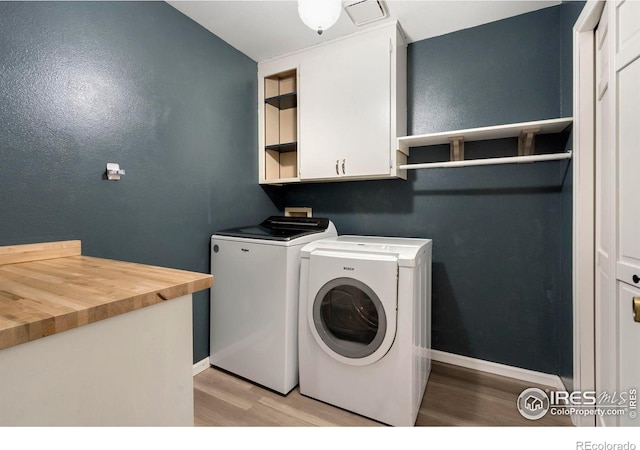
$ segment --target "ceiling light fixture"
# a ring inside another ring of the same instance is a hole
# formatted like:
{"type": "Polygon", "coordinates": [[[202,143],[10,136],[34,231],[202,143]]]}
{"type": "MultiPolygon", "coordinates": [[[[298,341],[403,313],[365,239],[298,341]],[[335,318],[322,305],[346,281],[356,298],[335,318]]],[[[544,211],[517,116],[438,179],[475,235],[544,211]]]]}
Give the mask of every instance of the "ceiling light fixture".
{"type": "Polygon", "coordinates": [[[298,12],[301,19],[308,27],[320,34],[325,30],[329,28],[335,24],[340,16],[342,8],[342,0],[298,0],[298,12]]]}

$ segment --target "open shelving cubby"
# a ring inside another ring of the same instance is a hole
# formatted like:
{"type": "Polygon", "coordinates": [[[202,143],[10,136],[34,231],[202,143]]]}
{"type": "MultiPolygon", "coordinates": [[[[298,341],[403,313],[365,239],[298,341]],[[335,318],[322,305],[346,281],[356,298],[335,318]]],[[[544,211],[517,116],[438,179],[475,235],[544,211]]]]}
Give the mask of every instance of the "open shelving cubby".
{"type": "Polygon", "coordinates": [[[398,151],[408,156],[410,147],[420,147],[450,144],[450,161],[441,162],[399,165],[399,169],[406,170],[430,168],[455,167],[519,163],[567,159],[572,157],[572,151],[564,151],[556,153],[534,154],[535,142],[535,136],[541,134],[548,134],[561,133],[574,122],[572,117],[561,118],[469,129],[402,137],[398,138],[398,151]],[[500,157],[477,159],[464,159],[464,142],[511,138],[518,137],[518,156],[500,157]]]}
{"type": "Polygon", "coordinates": [[[298,176],[297,114],[297,96],[296,87],[297,71],[293,69],[278,73],[264,78],[264,127],[265,133],[264,140],[265,180],[273,180],[293,179],[298,176]]]}

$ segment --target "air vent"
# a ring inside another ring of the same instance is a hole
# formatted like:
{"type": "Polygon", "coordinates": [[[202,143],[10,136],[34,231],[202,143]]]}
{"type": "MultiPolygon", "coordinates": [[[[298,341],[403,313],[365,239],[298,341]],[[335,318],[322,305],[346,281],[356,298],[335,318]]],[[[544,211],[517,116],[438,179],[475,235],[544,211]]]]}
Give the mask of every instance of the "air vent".
{"type": "Polygon", "coordinates": [[[357,26],[359,26],[383,19],[387,16],[387,11],[383,1],[381,0],[363,0],[346,6],[345,5],[345,10],[352,21],[357,26]]]}

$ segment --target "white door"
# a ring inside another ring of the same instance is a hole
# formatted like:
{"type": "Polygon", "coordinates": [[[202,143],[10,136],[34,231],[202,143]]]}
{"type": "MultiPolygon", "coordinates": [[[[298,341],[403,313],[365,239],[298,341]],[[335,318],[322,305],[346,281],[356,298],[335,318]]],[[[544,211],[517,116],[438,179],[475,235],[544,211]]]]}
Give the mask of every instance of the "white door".
{"type": "MultiPolygon", "coordinates": [[[[614,165],[615,150],[612,140],[611,92],[610,79],[611,35],[609,31],[609,13],[605,7],[595,33],[596,91],[596,144],[595,148],[596,184],[596,199],[595,247],[596,255],[595,299],[596,373],[595,385],[597,392],[617,392],[617,379],[616,375],[617,361],[617,343],[616,328],[617,311],[615,285],[614,225],[612,221],[615,178],[611,176],[614,165]]],[[[613,426],[617,425],[615,416],[603,416],[604,425],[613,426]]]]}
{"type": "MultiPolygon", "coordinates": [[[[617,184],[618,198],[618,243],[617,266],[619,338],[619,386],[621,390],[640,389],[640,323],[634,321],[632,306],[634,299],[640,296],[640,129],[640,2],[627,0],[610,5],[610,13],[616,16],[615,68],[617,89],[616,101],[617,107],[617,140],[618,162],[617,184]]],[[[640,419],[632,418],[633,414],[626,414],[620,418],[620,425],[640,425],[640,419]]]]}
{"type": "Polygon", "coordinates": [[[391,110],[391,43],[389,32],[371,32],[312,50],[307,54],[301,55],[299,96],[300,126],[299,140],[300,144],[300,179],[325,179],[389,174],[391,110]]]}

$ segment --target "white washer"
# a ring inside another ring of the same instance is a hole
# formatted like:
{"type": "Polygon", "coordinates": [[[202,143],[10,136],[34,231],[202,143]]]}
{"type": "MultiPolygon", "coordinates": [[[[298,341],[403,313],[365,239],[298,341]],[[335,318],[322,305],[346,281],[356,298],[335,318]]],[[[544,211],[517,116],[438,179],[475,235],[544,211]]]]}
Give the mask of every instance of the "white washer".
{"type": "Polygon", "coordinates": [[[243,227],[215,232],[211,239],[211,273],[216,277],[211,292],[210,315],[210,364],[228,371],[285,395],[298,384],[298,368],[297,333],[300,256],[300,248],[312,241],[337,235],[335,227],[328,219],[271,216],[259,225],[243,227]]]}
{"type": "Polygon", "coordinates": [[[429,353],[431,322],[431,240],[358,236],[339,236],[310,243],[302,249],[300,288],[299,337],[300,393],[390,425],[414,426],[431,368],[429,353]]]}

